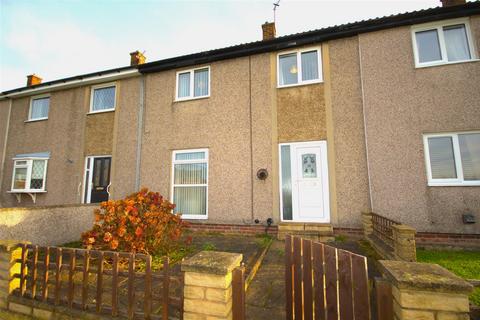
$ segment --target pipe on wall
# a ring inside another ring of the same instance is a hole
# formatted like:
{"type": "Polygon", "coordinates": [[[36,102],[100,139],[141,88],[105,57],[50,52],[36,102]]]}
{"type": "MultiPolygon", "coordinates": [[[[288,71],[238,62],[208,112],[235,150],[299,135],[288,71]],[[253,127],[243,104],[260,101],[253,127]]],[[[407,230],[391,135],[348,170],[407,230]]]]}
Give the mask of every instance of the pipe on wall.
{"type": "Polygon", "coordinates": [[[12,104],[12,99],[9,99],[8,112],[7,117],[7,121],[5,130],[5,134],[4,143],[2,147],[2,154],[0,172],[0,189],[3,184],[4,170],[6,157],[6,153],[8,137],[9,127],[11,114],[12,104]]]}
{"type": "Polygon", "coordinates": [[[140,175],[141,163],[141,159],[142,139],[144,127],[144,120],[145,100],[145,96],[146,76],[142,75],[140,78],[139,103],[139,108],[137,124],[136,154],[135,173],[135,191],[138,191],[140,188],[141,179],[140,175]]]}

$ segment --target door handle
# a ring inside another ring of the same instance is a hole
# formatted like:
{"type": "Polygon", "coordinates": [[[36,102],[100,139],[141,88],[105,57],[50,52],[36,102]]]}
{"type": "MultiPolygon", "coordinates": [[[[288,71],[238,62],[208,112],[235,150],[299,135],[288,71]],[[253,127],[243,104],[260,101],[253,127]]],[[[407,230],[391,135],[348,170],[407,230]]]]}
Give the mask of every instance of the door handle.
{"type": "Polygon", "coordinates": [[[110,195],[110,191],[108,190],[110,190],[111,182],[110,182],[106,188],[106,192],[110,195]]]}

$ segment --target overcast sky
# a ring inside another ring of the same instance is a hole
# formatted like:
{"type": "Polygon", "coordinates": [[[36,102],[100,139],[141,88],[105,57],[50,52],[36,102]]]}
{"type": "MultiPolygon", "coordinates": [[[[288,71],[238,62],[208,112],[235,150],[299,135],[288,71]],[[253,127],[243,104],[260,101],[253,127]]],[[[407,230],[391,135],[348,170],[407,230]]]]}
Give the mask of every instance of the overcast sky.
{"type": "MultiPolygon", "coordinates": [[[[45,0],[41,1],[21,0],[0,0],[0,91],[25,86],[27,74],[35,73],[47,81],[75,75],[129,65],[129,52],[137,50],[144,51],[149,61],[254,41],[261,39],[261,23],[273,20],[273,0],[240,1],[220,0],[179,1],[141,0],[45,0]]],[[[277,35],[284,35],[382,16],[438,6],[439,0],[386,0],[368,1],[354,0],[318,1],[281,0],[277,15],[277,35]]]]}

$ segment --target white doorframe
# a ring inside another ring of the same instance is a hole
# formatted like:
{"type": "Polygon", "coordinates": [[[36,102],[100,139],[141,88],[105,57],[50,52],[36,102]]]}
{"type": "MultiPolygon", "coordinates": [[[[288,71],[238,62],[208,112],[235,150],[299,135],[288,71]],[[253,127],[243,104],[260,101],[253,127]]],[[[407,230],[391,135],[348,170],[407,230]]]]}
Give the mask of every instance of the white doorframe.
{"type": "Polygon", "coordinates": [[[310,141],[308,142],[280,143],[279,146],[279,181],[280,203],[280,218],[282,222],[305,222],[328,223],[330,222],[330,208],[329,185],[328,168],[327,145],[327,141],[310,141]],[[284,220],[283,213],[283,204],[282,187],[283,183],[282,178],[282,163],[281,150],[282,146],[290,146],[290,169],[293,181],[296,170],[296,148],[301,147],[320,147],[320,158],[319,160],[320,164],[317,170],[321,175],[321,180],[323,191],[323,204],[324,218],[307,220],[298,219],[298,213],[294,205],[295,201],[293,201],[294,193],[292,187],[292,220],[284,220]]]}
{"type": "Polygon", "coordinates": [[[82,190],[82,202],[80,203],[85,203],[87,204],[91,202],[91,192],[93,180],[93,174],[92,176],[94,159],[97,158],[102,158],[109,157],[112,159],[112,155],[99,155],[95,156],[87,156],[85,159],[84,174],[82,190]],[[89,173],[88,176],[88,182],[87,179],[87,172],[89,173]],[[88,190],[90,191],[86,194],[85,195],[87,189],[88,190]]]}

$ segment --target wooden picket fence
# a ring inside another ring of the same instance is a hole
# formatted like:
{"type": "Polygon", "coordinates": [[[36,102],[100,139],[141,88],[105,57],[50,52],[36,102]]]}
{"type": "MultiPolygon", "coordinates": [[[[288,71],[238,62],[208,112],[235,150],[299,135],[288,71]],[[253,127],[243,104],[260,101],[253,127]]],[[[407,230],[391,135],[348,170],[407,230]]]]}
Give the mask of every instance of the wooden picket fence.
{"type": "Polygon", "coordinates": [[[183,319],[183,275],[171,275],[171,267],[167,258],[164,259],[162,271],[153,272],[151,255],[104,251],[54,247],[44,247],[22,244],[21,258],[17,262],[21,263],[20,274],[15,275],[20,279],[20,288],[13,293],[23,298],[32,299],[55,305],[60,305],[96,313],[124,317],[130,319],[138,318],[166,320],[172,318],[183,319]]]}
{"type": "Polygon", "coordinates": [[[322,320],[340,319],[345,320],[365,320],[370,319],[370,300],[367,267],[367,261],[365,257],[320,243],[298,237],[287,236],[285,242],[286,276],[286,316],[288,320],[311,320],[315,319],[322,320]]]}

